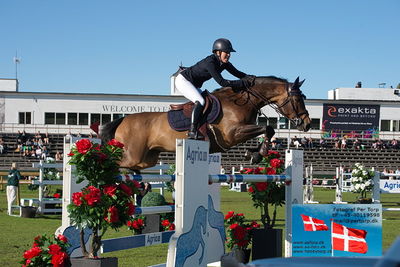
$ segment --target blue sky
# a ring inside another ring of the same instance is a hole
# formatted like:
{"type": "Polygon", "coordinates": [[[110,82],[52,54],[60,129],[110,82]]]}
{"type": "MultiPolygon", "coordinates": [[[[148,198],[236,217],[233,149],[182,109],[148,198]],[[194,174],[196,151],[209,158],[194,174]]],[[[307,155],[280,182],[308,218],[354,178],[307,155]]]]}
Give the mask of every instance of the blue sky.
{"type": "MultiPolygon", "coordinates": [[[[62,0],[58,1],[42,0],[3,0],[0,5],[0,78],[15,78],[15,69],[13,58],[17,50],[22,62],[17,66],[21,92],[76,92],[168,95],[170,91],[170,76],[181,62],[186,66],[192,65],[209,54],[214,40],[220,37],[229,38],[238,52],[232,54],[231,61],[238,69],[250,74],[261,75],[273,75],[293,80],[298,76],[307,79],[302,91],[311,99],[327,99],[327,91],[339,87],[351,87],[361,80],[364,87],[375,87],[384,82],[395,87],[400,81],[400,19],[400,0],[371,1],[367,0],[305,1],[239,1],[233,0],[203,1],[136,1],[62,0]]],[[[211,90],[219,87],[214,81],[208,81],[202,88],[211,90]]],[[[225,71],[222,76],[232,79],[225,71]]]]}

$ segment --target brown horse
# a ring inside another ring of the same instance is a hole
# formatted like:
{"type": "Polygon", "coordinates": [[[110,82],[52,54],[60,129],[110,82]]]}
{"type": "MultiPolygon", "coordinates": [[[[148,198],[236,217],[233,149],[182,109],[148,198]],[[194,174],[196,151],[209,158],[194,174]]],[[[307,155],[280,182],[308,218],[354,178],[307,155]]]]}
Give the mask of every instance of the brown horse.
{"type": "MultiPolygon", "coordinates": [[[[217,121],[209,125],[210,153],[221,152],[266,132],[266,127],[256,125],[257,114],[262,107],[269,105],[293,122],[300,131],[308,131],[310,127],[310,119],[304,103],[305,96],[301,92],[300,87],[304,81],[300,82],[298,77],[293,84],[284,79],[269,76],[255,78],[254,85],[250,88],[237,92],[228,87],[215,90],[212,94],[220,100],[222,111],[217,121]]],[[[176,139],[185,139],[187,132],[179,132],[172,129],[169,125],[166,112],[146,112],[129,115],[106,124],[102,128],[100,134],[104,142],[114,138],[123,143],[125,151],[121,166],[135,170],[143,169],[156,165],[160,151],[175,151],[176,139]]]]}

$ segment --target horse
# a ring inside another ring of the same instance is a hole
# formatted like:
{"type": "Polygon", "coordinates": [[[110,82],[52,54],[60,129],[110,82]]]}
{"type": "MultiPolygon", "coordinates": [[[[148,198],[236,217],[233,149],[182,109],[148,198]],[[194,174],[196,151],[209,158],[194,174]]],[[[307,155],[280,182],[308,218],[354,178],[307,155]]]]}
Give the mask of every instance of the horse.
{"type": "MultiPolygon", "coordinates": [[[[269,105],[274,108],[277,112],[292,121],[298,130],[306,132],[310,129],[311,120],[304,103],[305,96],[300,89],[304,81],[299,82],[298,77],[293,84],[284,79],[273,76],[254,77],[253,86],[239,91],[226,87],[215,90],[211,93],[220,101],[222,110],[217,120],[208,125],[210,144],[210,153],[223,152],[238,144],[268,132],[265,126],[256,125],[257,116],[263,106],[269,105]]],[[[119,166],[140,172],[141,169],[156,166],[160,152],[175,152],[176,139],[183,139],[187,137],[187,131],[179,132],[172,129],[169,124],[167,117],[167,112],[145,112],[132,114],[105,124],[100,131],[100,136],[105,143],[113,138],[124,144],[124,154],[119,166]]]]}

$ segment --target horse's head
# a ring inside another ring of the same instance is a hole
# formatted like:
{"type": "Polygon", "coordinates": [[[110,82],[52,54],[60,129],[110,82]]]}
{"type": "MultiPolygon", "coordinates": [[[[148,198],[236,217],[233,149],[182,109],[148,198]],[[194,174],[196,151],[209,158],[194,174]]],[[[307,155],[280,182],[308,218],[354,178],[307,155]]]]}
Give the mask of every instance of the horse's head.
{"type": "Polygon", "coordinates": [[[261,98],[264,104],[270,104],[276,111],[292,121],[296,126],[298,130],[306,132],[310,129],[311,120],[304,103],[305,96],[300,89],[300,88],[304,81],[299,82],[299,76],[293,84],[286,81],[286,80],[274,77],[260,77],[255,80],[254,87],[247,90],[257,92],[257,97],[261,98]]]}

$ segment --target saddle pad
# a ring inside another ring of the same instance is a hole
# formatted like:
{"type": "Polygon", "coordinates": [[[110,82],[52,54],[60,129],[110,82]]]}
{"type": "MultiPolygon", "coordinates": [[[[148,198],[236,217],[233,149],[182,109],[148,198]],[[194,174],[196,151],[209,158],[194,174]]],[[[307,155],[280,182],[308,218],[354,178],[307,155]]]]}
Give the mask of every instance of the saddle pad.
{"type": "MultiPolygon", "coordinates": [[[[179,131],[184,131],[189,130],[191,123],[191,114],[185,114],[184,110],[170,110],[167,115],[168,117],[168,121],[172,129],[179,131]]],[[[208,109],[204,112],[201,119],[199,123],[199,129],[203,124],[207,123],[209,124],[214,122],[218,117],[220,113],[221,107],[220,101],[213,95],[209,94],[209,96],[212,102],[208,109]]]]}

